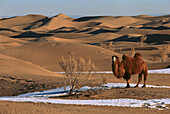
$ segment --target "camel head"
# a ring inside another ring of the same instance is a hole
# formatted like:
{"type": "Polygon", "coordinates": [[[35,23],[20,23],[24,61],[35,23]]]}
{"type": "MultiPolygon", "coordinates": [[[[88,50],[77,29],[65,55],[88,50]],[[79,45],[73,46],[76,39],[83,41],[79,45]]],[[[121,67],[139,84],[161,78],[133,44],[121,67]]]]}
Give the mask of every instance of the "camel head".
{"type": "Polygon", "coordinates": [[[115,55],[113,56],[112,57],[112,64],[115,64],[119,62],[119,57],[115,55]]]}
{"type": "Polygon", "coordinates": [[[120,79],[124,76],[125,72],[124,67],[123,69],[123,64],[120,63],[119,58],[119,57],[115,55],[113,56],[112,57],[112,70],[114,75],[119,79],[120,79]]]}

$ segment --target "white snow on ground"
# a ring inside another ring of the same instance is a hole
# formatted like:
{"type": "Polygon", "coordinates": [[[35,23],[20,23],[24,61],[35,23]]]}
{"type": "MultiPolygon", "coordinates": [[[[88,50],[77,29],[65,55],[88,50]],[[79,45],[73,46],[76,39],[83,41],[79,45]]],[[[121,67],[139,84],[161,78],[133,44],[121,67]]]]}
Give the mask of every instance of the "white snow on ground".
{"type": "MultiPolygon", "coordinates": [[[[64,87],[53,89],[40,92],[36,92],[28,93],[16,96],[19,97],[32,97],[30,98],[37,97],[46,98],[50,97],[54,97],[67,95],[67,93],[69,90],[70,89],[68,85],[66,88],[66,92],[64,89],[64,87]]],[[[104,87],[105,89],[118,88],[122,88],[126,87],[126,83],[106,83],[108,84],[104,84],[99,87],[90,87],[86,86],[82,87],[79,91],[85,91],[89,89],[95,90],[98,89],[102,89],[104,87]]],[[[170,88],[170,86],[158,86],[150,85],[146,85],[147,87],[158,88],[170,88]]],[[[133,87],[137,84],[130,84],[131,87],[133,87]]],[[[139,84],[139,88],[140,87],[144,84],[139,84]]]]}
{"type": "MultiPolygon", "coordinates": [[[[143,107],[154,108],[160,110],[162,110],[167,109],[166,104],[170,104],[170,98],[158,99],[150,99],[144,100],[130,99],[124,98],[126,99],[114,99],[96,100],[74,100],[56,99],[50,98],[50,99],[47,97],[62,96],[67,94],[67,92],[65,92],[63,87],[59,88],[40,92],[36,92],[28,93],[16,96],[14,96],[0,97],[0,101],[6,101],[25,102],[31,102],[38,103],[36,102],[46,103],[63,104],[67,104],[84,105],[88,105],[107,106],[113,106],[132,107],[143,107]]],[[[99,87],[90,87],[86,86],[81,88],[79,91],[85,91],[89,89],[100,89],[104,87],[105,89],[116,88],[124,88],[126,85],[126,83],[107,83],[109,84],[104,84],[99,87]]],[[[159,86],[147,85],[147,87],[160,88],[170,88],[170,86],[159,86]]],[[[132,87],[136,85],[137,84],[131,84],[132,87]]],[[[68,88],[67,86],[66,91],[69,91],[69,87],[68,88]]],[[[141,86],[142,86],[142,84],[138,85],[141,86]]]]}
{"type": "Polygon", "coordinates": [[[63,104],[67,104],[84,105],[88,105],[105,106],[114,106],[131,107],[143,107],[154,108],[160,110],[162,110],[167,109],[166,104],[170,104],[170,98],[160,99],[152,99],[144,100],[128,99],[113,99],[97,100],[74,100],[58,99],[41,98],[26,98],[10,97],[1,97],[0,100],[3,101],[7,101],[24,102],[31,102],[38,103],[36,102],[46,103],[63,104]]]}
{"type": "Polygon", "coordinates": [[[28,97],[32,97],[30,98],[37,97],[45,98],[52,97],[57,97],[67,95],[67,94],[70,89],[69,85],[68,87],[67,85],[66,90],[65,92],[64,87],[53,89],[39,92],[35,92],[23,94],[16,96],[19,97],[23,97],[21,98],[28,97]]]}
{"type": "MultiPolygon", "coordinates": [[[[122,88],[126,87],[127,83],[109,83],[101,85],[104,86],[104,87],[109,89],[114,88],[122,88]]],[[[150,85],[146,85],[146,87],[155,88],[170,88],[170,86],[158,86],[150,85]]],[[[137,85],[135,84],[130,84],[131,87],[135,87],[137,85]]],[[[144,84],[139,84],[139,87],[142,87],[143,85],[144,84]]]]}
{"type": "MultiPolygon", "coordinates": [[[[152,70],[148,70],[148,73],[151,74],[170,74],[170,68],[165,68],[167,69],[162,69],[152,70]]],[[[105,73],[112,74],[114,72],[110,71],[98,71],[96,72],[91,72],[94,73],[105,73]]],[[[58,73],[63,74],[65,72],[55,72],[58,73]]],[[[88,72],[83,72],[86,73],[88,72]]]]}
{"type": "MultiPolygon", "coordinates": [[[[40,92],[36,92],[28,93],[16,96],[14,96],[0,97],[0,101],[6,101],[25,102],[32,102],[36,103],[38,102],[47,103],[64,104],[68,104],[85,105],[89,105],[108,106],[113,106],[132,107],[143,107],[154,108],[160,110],[162,110],[167,109],[166,104],[170,104],[170,98],[158,99],[150,99],[144,100],[130,99],[124,98],[126,99],[114,99],[96,100],[73,100],[57,99],[47,98],[50,97],[54,97],[66,95],[70,88],[68,87],[66,87],[66,92],[63,87],[60,88],[58,88],[50,90],[40,92]]],[[[126,83],[106,83],[108,84],[104,84],[99,87],[90,87],[86,86],[81,88],[79,91],[85,91],[89,89],[91,89],[93,90],[105,88],[105,89],[118,88],[124,88],[126,85],[126,83]]],[[[170,74],[170,68],[166,69],[152,70],[147,71],[150,73],[154,73],[159,74],[159,73],[164,74],[170,74]]],[[[170,86],[161,86],[147,85],[147,87],[158,88],[170,88],[170,86]]],[[[112,73],[112,71],[104,71],[102,72],[96,72],[99,73],[112,73]]],[[[130,84],[131,87],[133,87],[137,84],[130,84]]],[[[140,87],[143,85],[141,84],[138,86],[140,87]]],[[[59,72],[62,73],[64,72],[59,72]]]]}
{"type": "Polygon", "coordinates": [[[152,70],[148,70],[148,73],[153,74],[170,74],[170,68],[165,68],[167,69],[162,69],[152,70]]]}

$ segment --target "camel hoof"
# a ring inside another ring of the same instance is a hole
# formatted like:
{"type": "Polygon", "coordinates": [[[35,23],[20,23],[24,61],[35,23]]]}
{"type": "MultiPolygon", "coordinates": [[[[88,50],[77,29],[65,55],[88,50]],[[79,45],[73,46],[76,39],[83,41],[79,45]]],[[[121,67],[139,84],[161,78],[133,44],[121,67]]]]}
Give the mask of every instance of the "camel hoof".
{"type": "Polygon", "coordinates": [[[128,85],[124,88],[130,88],[130,86],[128,85]]]}
{"type": "Polygon", "coordinates": [[[138,88],[138,85],[137,85],[133,88],[138,88]]]}
{"type": "Polygon", "coordinates": [[[145,83],[142,87],[143,88],[145,88],[146,87],[145,83]]]}

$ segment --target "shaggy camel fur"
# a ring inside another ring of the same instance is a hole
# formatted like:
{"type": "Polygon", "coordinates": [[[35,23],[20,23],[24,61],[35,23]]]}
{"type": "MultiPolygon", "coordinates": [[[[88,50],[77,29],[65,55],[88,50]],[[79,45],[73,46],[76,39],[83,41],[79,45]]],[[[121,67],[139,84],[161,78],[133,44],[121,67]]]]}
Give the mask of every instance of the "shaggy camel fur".
{"type": "Polygon", "coordinates": [[[129,81],[131,77],[131,75],[135,74],[139,74],[139,77],[137,85],[134,87],[138,87],[139,84],[142,79],[142,74],[144,74],[144,85],[141,87],[146,87],[146,82],[148,69],[146,64],[143,59],[141,54],[139,53],[137,53],[133,56],[135,57],[131,57],[127,55],[126,54],[122,56],[122,61],[121,63],[118,57],[114,55],[113,57],[112,55],[112,70],[114,75],[119,79],[123,77],[127,82],[127,84],[126,88],[130,88],[129,81]]]}

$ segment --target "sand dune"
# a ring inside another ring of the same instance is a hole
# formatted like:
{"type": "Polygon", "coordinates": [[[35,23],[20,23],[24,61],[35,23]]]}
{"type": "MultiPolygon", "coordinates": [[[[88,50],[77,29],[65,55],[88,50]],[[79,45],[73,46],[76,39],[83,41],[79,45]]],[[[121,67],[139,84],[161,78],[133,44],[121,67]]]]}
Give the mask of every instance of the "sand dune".
{"type": "Polygon", "coordinates": [[[13,38],[7,37],[0,35],[0,42],[3,43],[1,42],[5,43],[6,41],[6,43],[10,42],[23,43],[23,44],[28,42],[22,40],[13,38]]]}
{"type": "Polygon", "coordinates": [[[26,27],[30,25],[29,24],[42,19],[46,18],[46,16],[40,15],[34,15],[30,14],[30,15],[15,17],[3,20],[0,21],[0,28],[3,28],[1,27],[6,28],[10,28],[21,29],[26,27]]]}
{"type": "MultiPolygon", "coordinates": [[[[144,20],[137,19],[130,17],[118,17],[113,20],[109,22],[109,21],[105,23],[108,23],[115,26],[115,27],[119,27],[129,25],[133,23],[139,22],[144,20]]],[[[103,25],[105,25],[104,22],[103,25]]]]}
{"type": "Polygon", "coordinates": [[[7,55],[12,56],[25,61],[29,61],[34,64],[41,66],[46,69],[54,71],[61,71],[61,69],[58,64],[61,59],[62,56],[67,57],[72,53],[77,57],[91,57],[92,59],[99,68],[104,70],[109,69],[111,68],[110,63],[110,59],[112,55],[117,54],[115,55],[120,55],[120,54],[98,47],[90,45],[84,44],[75,43],[67,42],[59,42],[55,43],[45,42],[36,42],[38,43],[33,43],[10,49],[2,50],[0,53],[6,54],[7,55]],[[101,65],[104,64],[106,65],[101,65]]]}
{"type": "Polygon", "coordinates": [[[87,16],[85,17],[81,17],[74,20],[75,21],[80,22],[84,21],[88,21],[101,20],[108,20],[116,18],[113,16],[87,16]]]}
{"type": "Polygon", "coordinates": [[[112,33],[102,33],[94,35],[81,34],[75,33],[69,33],[70,36],[66,36],[65,34],[58,34],[51,36],[43,37],[38,40],[40,42],[68,42],[72,43],[70,42],[79,43],[99,43],[105,41],[110,41],[120,36],[121,36],[123,35],[112,33]],[[57,37],[58,36],[60,37],[57,37]]]}
{"type": "Polygon", "coordinates": [[[139,42],[140,41],[140,37],[143,35],[139,34],[126,34],[128,35],[121,36],[113,40],[114,41],[121,41],[134,42],[139,42]]]}
{"type": "Polygon", "coordinates": [[[57,77],[62,75],[57,74],[42,68],[42,67],[35,65],[29,62],[20,60],[12,57],[1,54],[0,55],[0,60],[1,66],[0,70],[1,74],[10,75],[19,76],[26,75],[30,77],[31,79],[31,75],[33,77],[37,75],[50,76],[55,76],[57,77]]]}
{"type": "Polygon", "coordinates": [[[52,17],[55,17],[64,19],[73,20],[75,19],[73,18],[68,16],[62,13],[59,14],[55,16],[52,17]]]}
{"type": "Polygon", "coordinates": [[[86,27],[91,27],[101,24],[97,22],[76,22],[72,20],[74,19],[70,17],[63,14],[59,14],[59,15],[52,17],[45,22],[45,24],[41,25],[41,27],[36,29],[36,31],[47,30],[52,30],[63,27],[73,27],[77,28],[86,27]]]}
{"type": "Polygon", "coordinates": [[[21,34],[21,32],[19,31],[14,30],[10,28],[0,28],[0,35],[1,35],[5,36],[10,37],[21,34]]]}
{"type": "Polygon", "coordinates": [[[105,16],[102,17],[98,16],[99,17],[84,17],[74,20],[77,21],[82,21],[80,22],[85,21],[89,21],[100,22],[102,23],[98,26],[102,26],[116,28],[127,25],[138,22],[142,21],[144,20],[134,18],[132,17],[127,17],[129,16],[125,17],[126,16],[119,17],[105,16]]]}
{"type": "Polygon", "coordinates": [[[86,38],[77,39],[81,42],[84,43],[97,43],[106,41],[110,41],[118,37],[122,36],[122,35],[114,33],[98,33],[100,34],[93,35],[86,38]]]}
{"type": "Polygon", "coordinates": [[[23,45],[24,44],[29,42],[21,40],[8,37],[0,35],[0,49],[10,48],[23,45]]]}
{"type": "Polygon", "coordinates": [[[116,32],[119,34],[125,34],[123,35],[130,34],[140,34],[144,35],[148,34],[152,34],[156,33],[155,34],[160,32],[157,30],[149,29],[135,28],[129,28],[131,29],[127,29],[120,31],[116,32]]]}

